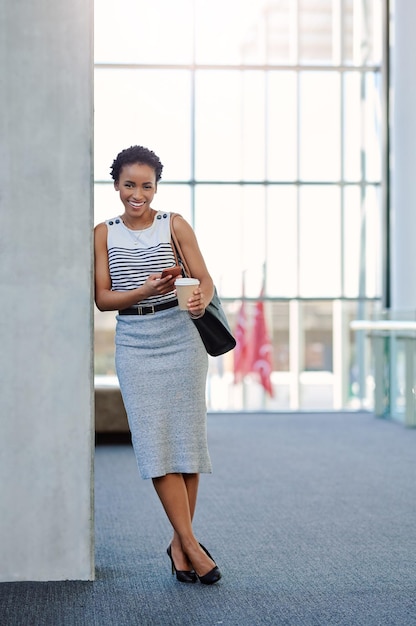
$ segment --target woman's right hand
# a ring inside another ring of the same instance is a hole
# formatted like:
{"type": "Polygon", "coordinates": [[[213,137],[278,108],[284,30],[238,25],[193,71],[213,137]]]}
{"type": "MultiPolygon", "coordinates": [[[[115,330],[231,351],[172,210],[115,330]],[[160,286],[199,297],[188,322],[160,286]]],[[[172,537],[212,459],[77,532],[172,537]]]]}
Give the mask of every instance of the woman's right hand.
{"type": "Polygon", "coordinates": [[[141,288],[147,292],[146,298],[147,297],[160,295],[164,295],[174,290],[174,285],[175,277],[169,276],[162,278],[160,273],[158,274],[151,274],[147,279],[141,288]]]}

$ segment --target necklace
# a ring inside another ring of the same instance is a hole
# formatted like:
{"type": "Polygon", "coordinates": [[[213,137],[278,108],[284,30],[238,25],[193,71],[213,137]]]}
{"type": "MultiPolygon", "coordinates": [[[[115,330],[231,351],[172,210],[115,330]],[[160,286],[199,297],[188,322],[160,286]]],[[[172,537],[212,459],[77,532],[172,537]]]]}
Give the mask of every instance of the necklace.
{"type": "Polygon", "coordinates": [[[137,246],[144,231],[148,229],[153,223],[153,220],[154,216],[152,211],[151,218],[151,222],[143,228],[138,230],[131,228],[128,224],[125,219],[121,218],[129,234],[133,240],[134,241],[134,245],[137,246]]]}
{"type": "Polygon", "coordinates": [[[142,234],[142,231],[133,231],[127,228],[129,234],[133,240],[135,246],[139,245],[139,241],[142,234]]]}

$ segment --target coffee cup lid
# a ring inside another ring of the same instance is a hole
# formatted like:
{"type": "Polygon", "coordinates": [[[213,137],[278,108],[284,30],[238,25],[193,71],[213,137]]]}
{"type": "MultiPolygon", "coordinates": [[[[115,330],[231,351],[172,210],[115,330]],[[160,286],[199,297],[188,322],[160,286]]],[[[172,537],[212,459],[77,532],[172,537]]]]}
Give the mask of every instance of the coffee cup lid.
{"type": "Polygon", "coordinates": [[[174,284],[177,285],[184,285],[182,286],[191,285],[199,285],[200,283],[199,279],[188,277],[181,277],[176,279],[174,284]]]}

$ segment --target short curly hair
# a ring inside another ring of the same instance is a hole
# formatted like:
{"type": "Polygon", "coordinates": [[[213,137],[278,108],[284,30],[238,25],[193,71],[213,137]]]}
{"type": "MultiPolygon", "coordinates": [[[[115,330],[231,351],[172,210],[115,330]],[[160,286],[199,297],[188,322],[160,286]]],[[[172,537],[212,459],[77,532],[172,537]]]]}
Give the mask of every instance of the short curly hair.
{"type": "Polygon", "coordinates": [[[156,177],[156,182],[159,182],[162,174],[163,166],[158,156],[151,150],[145,147],[136,145],[123,150],[119,153],[113,162],[110,171],[112,178],[116,183],[119,179],[122,166],[134,164],[145,164],[154,169],[156,177]]]}

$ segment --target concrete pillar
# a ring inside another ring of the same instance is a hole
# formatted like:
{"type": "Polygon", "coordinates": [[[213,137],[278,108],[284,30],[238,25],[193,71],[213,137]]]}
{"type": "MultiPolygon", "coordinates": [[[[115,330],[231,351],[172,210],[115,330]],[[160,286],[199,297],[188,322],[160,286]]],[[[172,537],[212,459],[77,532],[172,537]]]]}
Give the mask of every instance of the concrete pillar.
{"type": "Polygon", "coordinates": [[[416,194],[415,171],[416,119],[416,83],[414,79],[416,72],[416,39],[414,35],[414,25],[416,21],[416,3],[405,0],[395,0],[391,3],[393,10],[393,20],[391,70],[391,145],[392,149],[391,196],[391,309],[398,311],[416,311],[416,256],[415,252],[416,232],[416,194]]]}
{"type": "Polygon", "coordinates": [[[0,319],[0,477],[0,581],[94,579],[93,539],[93,441],[92,284],[92,58],[93,21],[92,0],[18,0],[0,4],[0,290],[2,307],[0,319]]]}

